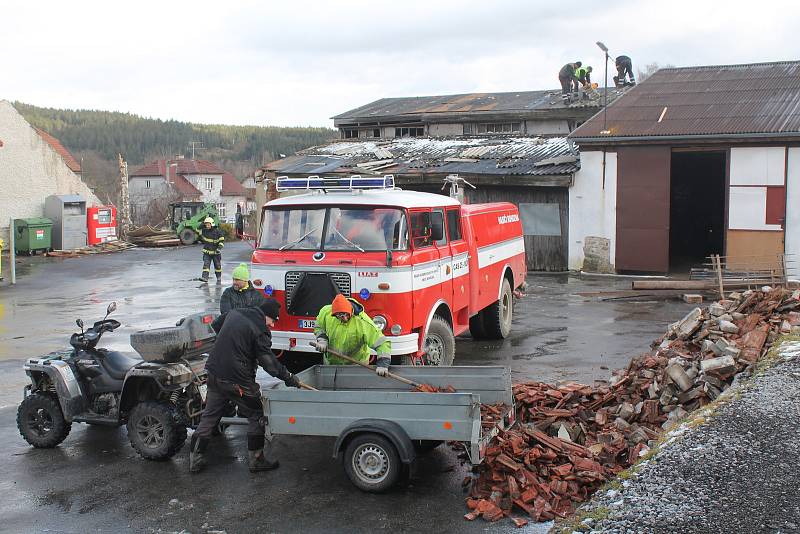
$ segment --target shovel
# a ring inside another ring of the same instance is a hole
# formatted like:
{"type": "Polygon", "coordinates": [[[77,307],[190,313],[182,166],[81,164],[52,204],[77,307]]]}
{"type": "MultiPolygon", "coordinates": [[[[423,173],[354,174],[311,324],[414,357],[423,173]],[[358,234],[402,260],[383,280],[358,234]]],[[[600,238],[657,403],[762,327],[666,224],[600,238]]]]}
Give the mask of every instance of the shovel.
{"type": "MultiPolygon", "coordinates": [[[[374,367],[369,365],[331,349],[327,349],[325,352],[354,364],[355,364],[374,371],[374,367]]],[[[386,376],[392,378],[415,388],[421,388],[422,384],[417,383],[405,378],[390,372],[388,372],[386,376]]],[[[310,345],[317,348],[317,344],[311,341],[310,345]]]]}

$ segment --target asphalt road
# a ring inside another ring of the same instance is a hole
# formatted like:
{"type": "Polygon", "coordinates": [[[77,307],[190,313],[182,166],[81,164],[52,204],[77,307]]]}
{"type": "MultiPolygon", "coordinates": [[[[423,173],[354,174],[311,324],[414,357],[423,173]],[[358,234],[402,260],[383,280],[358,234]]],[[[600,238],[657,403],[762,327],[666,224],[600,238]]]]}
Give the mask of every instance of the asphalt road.
{"type": "MultiPolygon", "coordinates": [[[[124,326],[103,340],[106,347],[129,350],[128,334],[139,329],[169,325],[188,312],[216,309],[221,287],[196,283],[201,265],[199,247],[158,250],[133,250],[118,254],[67,259],[27,259],[19,266],[17,286],[0,285],[0,493],[0,532],[181,532],[260,532],[372,532],[383,529],[398,532],[465,532],[517,530],[507,522],[493,525],[466,522],[461,483],[467,472],[453,452],[443,446],[420,460],[410,483],[383,495],[364,494],[354,488],[331,456],[333,439],[281,437],[274,451],[282,465],[278,471],[252,475],[246,469],[246,445],[243,429],[232,429],[212,443],[209,469],[198,475],[189,475],[187,449],[168,462],[150,462],[140,459],[129,445],[125,429],[74,425],[70,436],[55,450],[34,450],[16,433],[15,413],[26,378],[21,369],[22,359],[65,347],[77,316],[87,321],[101,318],[109,301],[119,302],[115,316],[124,326]]],[[[502,342],[474,342],[467,336],[457,340],[457,365],[509,365],[515,380],[591,380],[608,377],[609,369],[623,366],[690,308],[681,302],[601,302],[576,295],[581,292],[628,288],[629,282],[611,279],[584,279],[562,275],[529,276],[530,294],[516,303],[513,334],[502,342]]],[[[227,285],[231,269],[250,256],[246,244],[232,243],[226,247],[223,265],[227,285]]],[[[547,526],[531,525],[527,531],[543,531],[547,526]]]]}

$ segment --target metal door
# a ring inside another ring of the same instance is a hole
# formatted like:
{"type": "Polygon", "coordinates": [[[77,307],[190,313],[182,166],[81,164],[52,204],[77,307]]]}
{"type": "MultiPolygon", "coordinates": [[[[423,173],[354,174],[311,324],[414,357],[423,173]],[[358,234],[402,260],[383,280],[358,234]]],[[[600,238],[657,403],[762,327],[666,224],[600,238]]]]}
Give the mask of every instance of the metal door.
{"type": "Polygon", "coordinates": [[[668,272],[669,268],[670,166],[671,160],[671,148],[667,146],[639,146],[635,147],[619,147],[617,153],[618,170],[617,175],[617,220],[615,266],[618,271],[668,272]]]}

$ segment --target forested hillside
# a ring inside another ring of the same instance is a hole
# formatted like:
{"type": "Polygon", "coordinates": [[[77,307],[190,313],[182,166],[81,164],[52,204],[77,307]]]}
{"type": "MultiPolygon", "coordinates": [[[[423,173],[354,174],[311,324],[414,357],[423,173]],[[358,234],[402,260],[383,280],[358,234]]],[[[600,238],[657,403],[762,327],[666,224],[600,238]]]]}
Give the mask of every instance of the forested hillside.
{"type": "Polygon", "coordinates": [[[170,158],[179,154],[191,158],[191,142],[200,143],[203,148],[195,150],[195,158],[211,161],[241,178],[263,164],[278,158],[281,154],[290,155],[299,150],[325,142],[336,135],[333,129],[314,127],[278,127],[211,125],[145,118],[128,113],[87,110],[66,110],[38,107],[15,101],[14,106],[31,124],[44,130],[56,137],[82,162],[84,180],[97,191],[101,199],[113,201],[116,197],[117,153],[123,154],[131,170],[157,158],[170,158]]]}

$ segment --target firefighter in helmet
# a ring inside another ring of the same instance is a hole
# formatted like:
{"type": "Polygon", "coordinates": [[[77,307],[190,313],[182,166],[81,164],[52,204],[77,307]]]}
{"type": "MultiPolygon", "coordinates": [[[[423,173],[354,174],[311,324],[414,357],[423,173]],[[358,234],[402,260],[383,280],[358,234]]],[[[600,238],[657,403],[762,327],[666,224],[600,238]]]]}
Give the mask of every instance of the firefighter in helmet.
{"type": "Polygon", "coordinates": [[[391,362],[390,342],[365,312],[363,306],[353,299],[349,299],[339,293],[330,305],[323,306],[316,319],[316,326],[314,331],[316,338],[317,350],[323,353],[323,360],[326,365],[345,365],[351,363],[326,352],[329,348],[364,363],[369,363],[371,348],[377,352],[376,373],[380,376],[386,376],[391,362]]]}
{"type": "Polygon", "coordinates": [[[203,222],[203,227],[200,236],[200,240],[203,245],[203,266],[201,278],[202,282],[208,282],[210,271],[210,266],[213,260],[217,282],[220,285],[222,280],[221,255],[221,251],[224,245],[224,232],[218,227],[214,226],[214,219],[211,217],[206,217],[203,222]]]}

